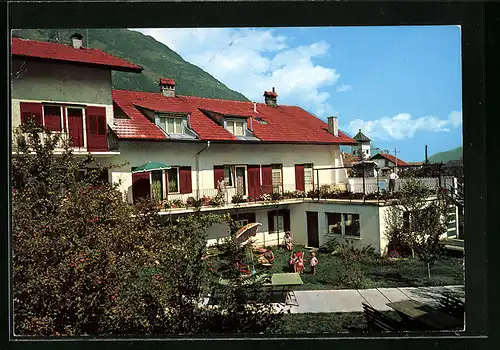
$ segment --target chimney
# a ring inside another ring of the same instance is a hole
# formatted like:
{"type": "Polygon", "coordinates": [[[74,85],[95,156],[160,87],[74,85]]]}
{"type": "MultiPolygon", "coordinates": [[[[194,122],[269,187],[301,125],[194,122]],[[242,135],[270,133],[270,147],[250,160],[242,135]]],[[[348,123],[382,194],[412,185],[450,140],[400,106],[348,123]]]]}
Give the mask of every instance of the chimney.
{"type": "Polygon", "coordinates": [[[275,92],[275,88],[273,86],[272,91],[266,91],[264,92],[265,102],[268,106],[275,107],[277,106],[277,98],[278,94],[275,92]]]}
{"type": "Polygon", "coordinates": [[[329,117],[328,118],[328,132],[334,136],[338,137],[338,117],[336,116],[331,116],[329,117]]]}
{"type": "Polygon", "coordinates": [[[159,84],[161,93],[165,96],[168,97],[175,97],[175,86],[176,84],[174,80],[169,78],[160,78],[160,82],[159,84]]]}
{"type": "Polygon", "coordinates": [[[78,33],[74,33],[74,34],[70,36],[70,38],[72,41],[72,47],[76,49],[79,49],[83,47],[83,37],[82,35],[78,33]]]}
{"type": "Polygon", "coordinates": [[[254,113],[258,113],[257,110],[257,102],[253,102],[253,111],[254,113]]]}

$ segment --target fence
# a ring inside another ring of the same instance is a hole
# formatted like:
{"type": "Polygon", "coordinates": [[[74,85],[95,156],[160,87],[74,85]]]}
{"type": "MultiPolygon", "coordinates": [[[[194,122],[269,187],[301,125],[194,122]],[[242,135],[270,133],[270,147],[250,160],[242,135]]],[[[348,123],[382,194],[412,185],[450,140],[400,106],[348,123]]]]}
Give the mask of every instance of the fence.
{"type": "MultiPolygon", "coordinates": [[[[106,135],[94,135],[87,133],[84,136],[84,129],[79,128],[71,130],[70,133],[53,131],[51,138],[54,138],[54,135],[59,135],[58,141],[54,147],[59,150],[64,148],[65,143],[69,143],[70,147],[75,151],[108,151],[109,148],[106,135]]],[[[39,132],[37,133],[42,145],[49,140],[49,136],[44,132],[39,132]]],[[[25,140],[30,139],[30,135],[27,133],[21,133],[25,140]]]]}

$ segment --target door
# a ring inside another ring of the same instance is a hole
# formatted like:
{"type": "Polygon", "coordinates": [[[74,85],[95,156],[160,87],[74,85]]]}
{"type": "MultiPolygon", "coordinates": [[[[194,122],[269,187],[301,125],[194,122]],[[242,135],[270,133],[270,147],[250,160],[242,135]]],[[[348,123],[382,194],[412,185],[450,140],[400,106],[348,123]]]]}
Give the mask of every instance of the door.
{"type": "Polygon", "coordinates": [[[133,202],[136,203],[139,198],[146,198],[150,197],[151,186],[150,185],[150,172],[143,172],[141,173],[132,173],[132,186],[133,202]]]}
{"type": "Polygon", "coordinates": [[[236,193],[243,195],[246,195],[245,175],[245,167],[237,167],[235,168],[236,178],[236,193]]]}
{"type": "Polygon", "coordinates": [[[83,114],[81,108],[68,108],[67,113],[68,133],[73,146],[77,148],[84,147],[83,126],[83,114]]]}
{"type": "Polygon", "coordinates": [[[261,187],[260,176],[260,166],[258,165],[249,165],[247,166],[248,178],[248,194],[250,198],[251,196],[251,200],[256,200],[260,197],[261,191],[260,192],[261,187]]]}
{"type": "Polygon", "coordinates": [[[318,218],[318,213],[316,212],[306,212],[307,220],[307,230],[308,238],[307,245],[310,247],[318,248],[319,246],[319,239],[318,218]]]}

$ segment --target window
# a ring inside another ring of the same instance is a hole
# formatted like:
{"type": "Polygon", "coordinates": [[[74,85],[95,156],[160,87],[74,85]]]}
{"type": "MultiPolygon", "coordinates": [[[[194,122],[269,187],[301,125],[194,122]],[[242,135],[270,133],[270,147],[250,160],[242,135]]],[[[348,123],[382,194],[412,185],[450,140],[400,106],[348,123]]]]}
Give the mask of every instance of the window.
{"type": "Polygon", "coordinates": [[[224,166],[224,178],[226,182],[226,186],[229,187],[233,187],[234,185],[233,176],[234,178],[234,167],[232,166],[224,166]]]}
{"type": "Polygon", "coordinates": [[[332,234],[339,235],[355,237],[360,237],[360,225],[359,214],[352,214],[330,213],[326,213],[327,221],[328,234],[332,234]]]}
{"type": "Polygon", "coordinates": [[[338,213],[327,213],[327,221],[328,233],[330,234],[334,234],[341,235],[342,233],[342,215],[338,213]]]}
{"type": "Polygon", "coordinates": [[[307,164],[305,165],[304,166],[304,178],[305,190],[306,192],[309,191],[313,190],[313,168],[312,164],[307,164]]]}
{"type": "Polygon", "coordinates": [[[168,134],[184,134],[184,125],[183,118],[162,118],[162,124],[165,123],[165,129],[168,134]]]}
{"type": "Polygon", "coordinates": [[[238,220],[238,222],[242,227],[248,225],[246,224],[250,224],[249,223],[248,219],[240,219],[242,220],[238,220]]]}
{"type": "Polygon", "coordinates": [[[279,214],[274,215],[273,219],[274,227],[275,232],[283,232],[284,230],[284,219],[282,213],[277,213],[279,214]]]}
{"type": "Polygon", "coordinates": [[[290,210],[275,210],[273,211],[268,211],[268,233],[279,233],[283,232],[290,231],[290,210]]]}
{"type": "Polygon", "coordinates": [[[279,194],[282,190],[282,166],[280,165],[272,165],[272,180],[273,192],[278,192],[279,194]]]}
{"type": "Polygon", "coordinates": [[[77,170],[75,175],[76,179],[76,181],[81,181],[85,178],[87,173],[87,169],[83,168],[77,170]]]}
{"type": "Polygon", "coordinates": [[[155,171],[152,171],[151,175],[152,189],[152,198],[155,200],[159,201],[163,199],[163,171],[159,170],[155,171]]]}
{"type": "Polygon", "coordinates": [[[245,128],[245,122],[241,121],[237,121],[230,120],[226,121],[226,129],[234,135],[237,136],[244,136],[245,134],[244,130],[245,128]]]}
{"type": "Polygon", "coordinates": [[[168,178],[168,192],[171,193],[178,193],[179,191],[179,178],[178,174],[179,172],[177,167],[173,167],[167,170],[168,178]]]}

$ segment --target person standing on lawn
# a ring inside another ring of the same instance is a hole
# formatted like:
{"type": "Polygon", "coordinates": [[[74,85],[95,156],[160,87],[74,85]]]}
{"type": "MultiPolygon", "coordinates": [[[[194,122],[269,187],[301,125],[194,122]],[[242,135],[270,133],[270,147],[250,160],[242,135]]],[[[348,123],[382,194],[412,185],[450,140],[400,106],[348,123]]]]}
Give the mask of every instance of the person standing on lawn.
{"type": "Polygon", "coordinates": [[[289,266],[290,272],[297,272],[296,269],[296,256],[295,252],[292,252],[291,257],[290,255],[289,266]]]}
{"type": "Polygon", "coordinates": [[[319,262],[316,256],[316,253],[314,252],[312,252],[312,257],[310,261],[311,269],[313,275],[316,275],[316,268],[319,262]]]}

